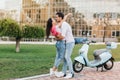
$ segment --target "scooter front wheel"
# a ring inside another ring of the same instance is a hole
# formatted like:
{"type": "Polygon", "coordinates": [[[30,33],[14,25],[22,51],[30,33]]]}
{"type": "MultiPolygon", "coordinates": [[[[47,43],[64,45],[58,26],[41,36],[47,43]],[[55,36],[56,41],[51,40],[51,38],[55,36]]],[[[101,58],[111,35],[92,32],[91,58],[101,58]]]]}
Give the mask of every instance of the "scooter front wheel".
{"type": "Polygon", "coordinates": [[[83,69],[84,65],[77,61],[74,61],[73,64],[73,70],[78,73],[79,71],[80,73],[83,69]]]}
{"type": "Polygon", "coordinates": [[[109,70],[113,68],[114,63],[112,59],[111,59],[104,64],[104,68],[107,70],[109,70]]]}

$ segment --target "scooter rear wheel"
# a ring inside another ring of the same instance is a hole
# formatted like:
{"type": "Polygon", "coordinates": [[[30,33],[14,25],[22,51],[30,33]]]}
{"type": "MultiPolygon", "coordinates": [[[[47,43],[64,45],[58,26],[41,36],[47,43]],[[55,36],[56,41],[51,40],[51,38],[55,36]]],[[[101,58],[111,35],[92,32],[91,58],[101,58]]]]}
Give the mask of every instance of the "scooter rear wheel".
{"type": "Polygon", "coordinates": [[[73,70],[78,73],[79,71],[80,73],[83,69],[84,65],[77,61],[74,61],[73,64],[73,70]]]}
{"type": "Polygon", "coordinates": [[[111,59],[104,64],[104,68],[107,70],[109,70],[113,68],[114,63],[112,59],[111,59]]]}

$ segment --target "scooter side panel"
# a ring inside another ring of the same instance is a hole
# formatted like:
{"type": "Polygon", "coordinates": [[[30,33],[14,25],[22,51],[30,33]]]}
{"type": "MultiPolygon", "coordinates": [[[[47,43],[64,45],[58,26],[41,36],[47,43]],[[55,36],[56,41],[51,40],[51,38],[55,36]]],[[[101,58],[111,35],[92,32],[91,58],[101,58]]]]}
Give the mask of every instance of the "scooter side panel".
{"type": "Polygon", "coordinates": [[[85,62],[82,56],[77,56],[79,57],[75,57],[75,59],[73,59],[85,65],[85,62]]]}
{"type": "Polygon", "coordinates": [[[102,63],[108,61],[112,56],[109,52],[105,52],[100,55],[101,61],[102,63]]]}

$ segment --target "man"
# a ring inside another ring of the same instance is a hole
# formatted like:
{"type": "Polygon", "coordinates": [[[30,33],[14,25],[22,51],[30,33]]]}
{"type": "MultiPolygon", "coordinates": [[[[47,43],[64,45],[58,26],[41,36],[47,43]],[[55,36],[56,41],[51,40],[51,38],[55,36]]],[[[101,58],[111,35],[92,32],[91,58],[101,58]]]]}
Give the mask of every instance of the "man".
{"type": "Polygon", "coordinates": [[[61,61],[63,61],[65,53],[65,40],[63,38],[65,37],[61,36],[61,30],[60,25],[61,27],[63,21],[64,22],[67,18],[67,17],[71,15],[71,13],[67,13],[69,14],[65,15],[65,18],[63,14],[59,16],[61,16],[60,20],[61,19],[62,20],[61,22],[57,24],[55,20],[50,18],[48,19],[47,23],[46,34],[47,38],[48,38],[50,34],[50,31],[51,29],[51,33],[55,36],[57,40],[56,45],[56,51],[57,51],[55,60],[54,65],[51,69],[50,67],[50,75],[56,74],[54,75],[56,75],[59,64],[60,66],[61,61]]]}
{"type": "Polygon", "coordinates": [[[58,27],[60,29],[57,29],[61,32],[61,36],[58,37],[57,40],[61,40],[65,41],[65,49],[64,62],[62,72],[58,73],[58,75],[56,74],[57,77],[63,77],[64,75],[64,78],[70,78],[74,77],[74,73],[72,63],[71,56],[74,46],[75,42],[73,36],[71,26],[66,22],[64,21],[63,23],[62,20],[63,22],[62,18],[63,19],[64,16],[63,13],[59,12],[57,13],[56,14],[56,19],[59,25],[59,23],[61,23],[62,22],[62,26],[58,27]],[[68,66],[69,72],[66,76],[67,67],[68,66]]]}

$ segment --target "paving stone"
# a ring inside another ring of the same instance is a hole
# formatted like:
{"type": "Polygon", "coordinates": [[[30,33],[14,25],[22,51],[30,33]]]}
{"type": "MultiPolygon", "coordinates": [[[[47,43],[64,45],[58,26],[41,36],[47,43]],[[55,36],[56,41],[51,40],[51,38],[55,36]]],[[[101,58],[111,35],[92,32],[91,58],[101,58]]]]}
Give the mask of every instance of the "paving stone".
{"type": "MultiPolygon", "coordinates": [[[[68,80],[120,80],[120,62],[115,62],[114,67],[110,70],[106,70],[108,71],[101,72],[100,68],[99,71],[96,71],[96,68],[84,68],[84,70],[79,73],[75,73],[75,77],[68,80]]],[[[47,75],[49,76],[44,76],[32,79],[26,79],[29,80],[67,80],[69,79],[65,79],[62,77],[63,78],[58,78],[54,76],[51,76],[47,75]]]]}

